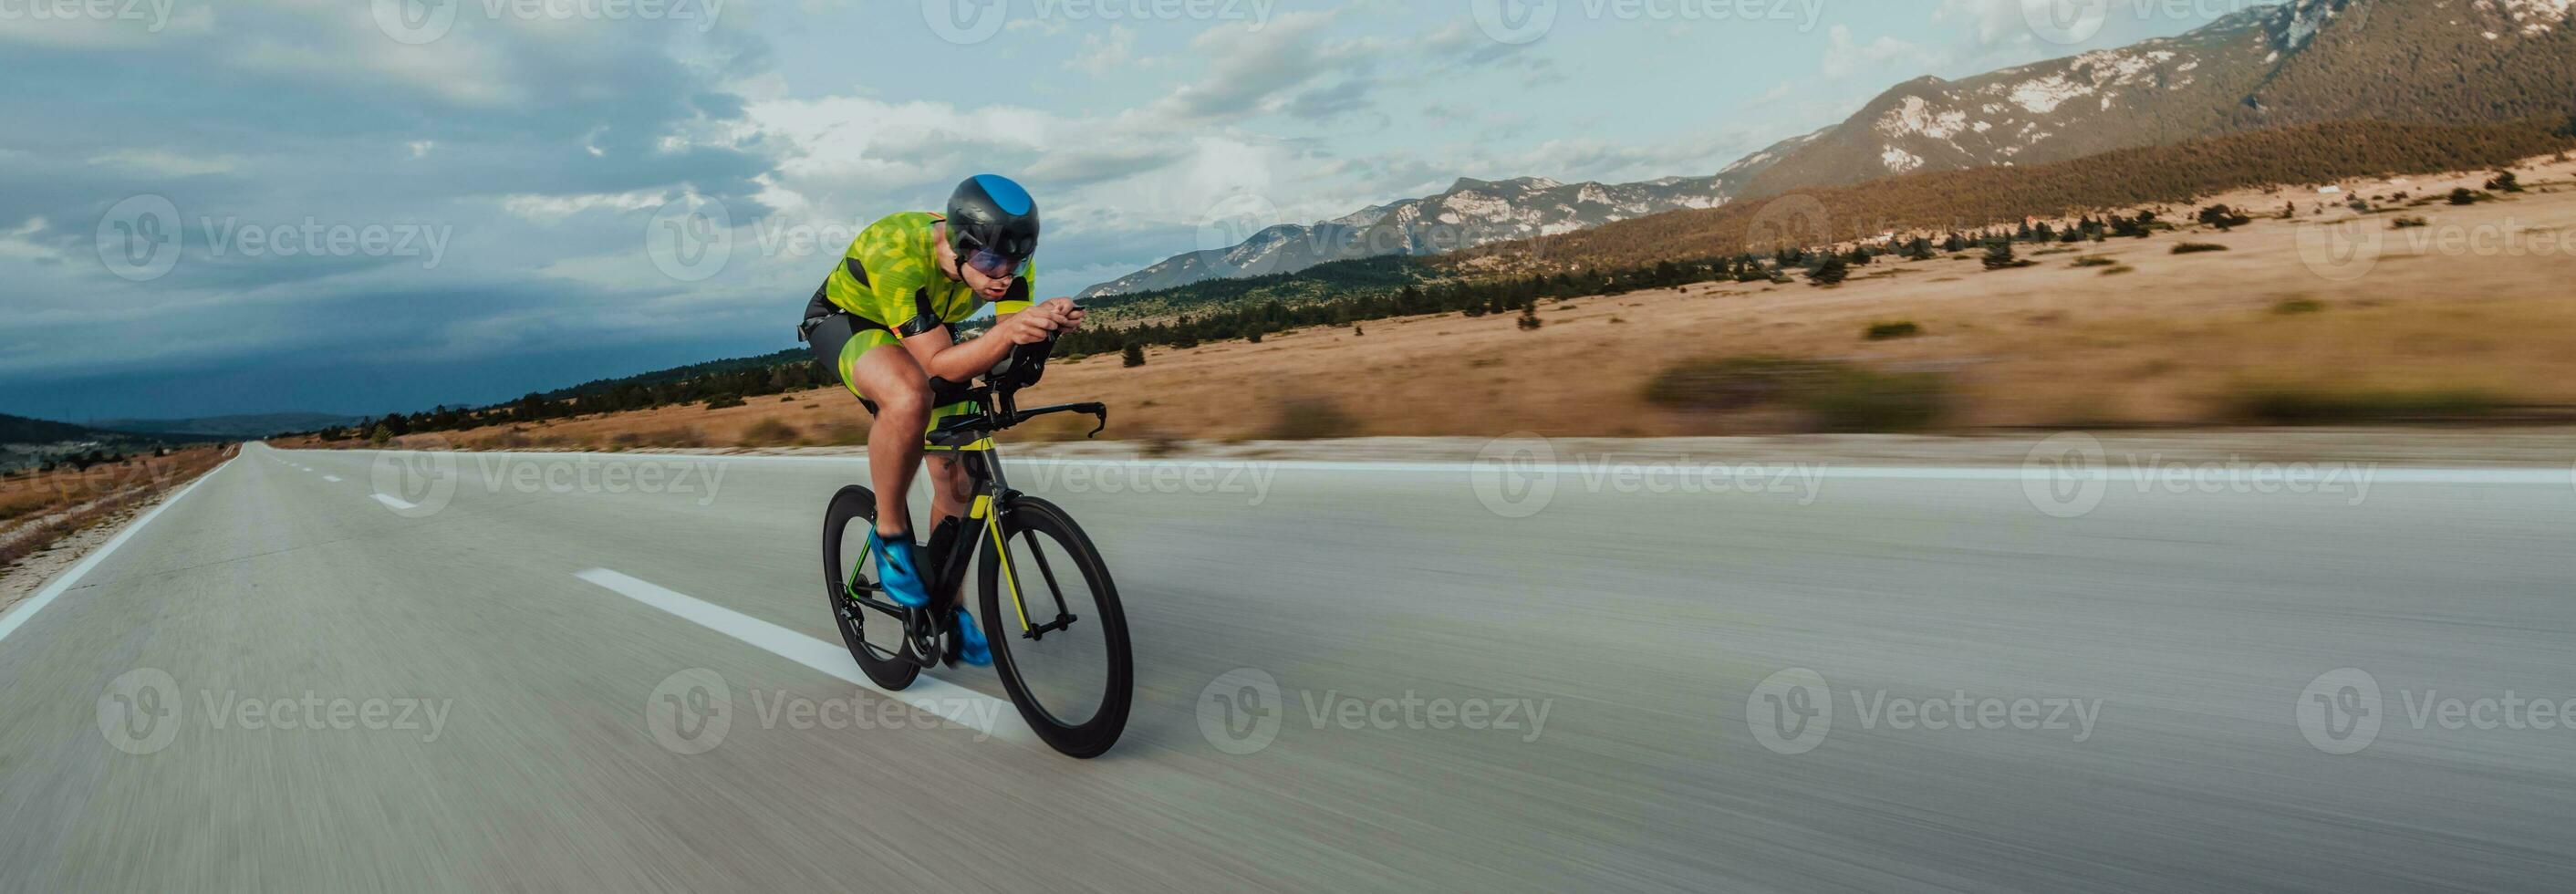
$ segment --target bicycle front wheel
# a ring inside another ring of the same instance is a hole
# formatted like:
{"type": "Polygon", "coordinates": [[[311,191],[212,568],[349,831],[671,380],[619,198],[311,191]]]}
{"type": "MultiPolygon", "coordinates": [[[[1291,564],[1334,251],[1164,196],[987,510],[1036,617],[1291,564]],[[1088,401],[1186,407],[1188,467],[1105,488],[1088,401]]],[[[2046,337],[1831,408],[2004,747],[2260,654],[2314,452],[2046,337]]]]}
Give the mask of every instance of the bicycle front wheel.
{"type": "Polygon", "coordinates": [[[986,529],[979,574],[981,621],[991,645],[995,668],[1024,719],[1048,745],[1073,758],[1092,758],[1107,751],[1123,732],[1132,697],[1132,657],[1124,615],[1112,580],[1094,545],[1062,509],[1041,499],[1022,497],[1007,507],[1004,526],[986,529]]]}

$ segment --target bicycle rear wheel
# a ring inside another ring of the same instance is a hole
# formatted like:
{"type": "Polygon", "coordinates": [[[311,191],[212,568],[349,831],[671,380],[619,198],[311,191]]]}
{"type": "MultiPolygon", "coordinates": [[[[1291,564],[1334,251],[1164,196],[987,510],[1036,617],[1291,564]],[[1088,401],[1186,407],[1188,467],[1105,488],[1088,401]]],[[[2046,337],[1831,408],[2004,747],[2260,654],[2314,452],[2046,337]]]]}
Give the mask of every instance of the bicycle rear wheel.
{"type": "Polygon", "coordinates": [[[866,544],[876,515],[876,499],[869,487],[851,485],[836,493],[827,511],[823,537],[826,595],[835,623],[854,658],[871,680],[888,690],[904,690],[916,679],[921,666],[900,656],[904,635],[903,619],[852,597],[856,593],[881,603],[887,599],[867,570],[874,563],[866,544]]]}
{"type": "Polygon", "coordinates": [[[1041,499],[1022,497],[1006,509],[1007,563],[989,528],[981,549],[980,619],[992,648],[995,668],[1024,719],[1048,745],[1069,756],[1089,759],[1107,751],[1122,734],[1132,699],[1132,657],[1124,615],[1112,580],[1094,545],[1062,509],[1041,499]]]}

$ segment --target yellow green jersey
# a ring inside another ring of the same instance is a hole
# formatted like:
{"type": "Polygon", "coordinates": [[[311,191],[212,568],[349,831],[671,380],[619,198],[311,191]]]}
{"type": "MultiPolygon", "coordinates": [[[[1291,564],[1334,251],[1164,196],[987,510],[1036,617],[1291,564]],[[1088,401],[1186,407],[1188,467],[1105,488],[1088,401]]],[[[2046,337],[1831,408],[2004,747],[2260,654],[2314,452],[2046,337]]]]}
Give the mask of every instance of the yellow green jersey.
{"type": "MultiPolygon", "coordinates": [[[[816,296],[818,305],[826,303],[905,337],[965,321],[978,310],[979,298],[964,282],[949,277],[937,264],[937,227],[943,217],[928,212],[907,212],[887,216],[860,232],[816,296]]],[[[1024,263],[1008,294],[995,302],[998,315],[1014,314],[1030,305],[1033,264],[1024,263]]]]}

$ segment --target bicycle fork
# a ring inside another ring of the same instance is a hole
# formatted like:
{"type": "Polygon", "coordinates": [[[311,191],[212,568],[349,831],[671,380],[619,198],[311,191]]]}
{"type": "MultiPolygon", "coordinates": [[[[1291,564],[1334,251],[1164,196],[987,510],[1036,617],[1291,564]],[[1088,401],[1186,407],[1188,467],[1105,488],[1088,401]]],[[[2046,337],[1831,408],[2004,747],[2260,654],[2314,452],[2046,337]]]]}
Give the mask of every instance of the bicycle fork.
{"type": "Polygon", "coordinates": [[[1050,567],[1033,534],[1026,535],[1027,544],[1057,610],[1054,619],[1044,624],[1032,626],[1019,572],[1019,565],[1014,560],[1005,530],[1008,510],[997,510],[992,495],[977,496],[971,511],[972,517],[985,522],[1005,590],[1010,598],[1023,638],[1038,642],[1048,633],[1067,629],[1078,619],[1069,613],[1050,567]]]}

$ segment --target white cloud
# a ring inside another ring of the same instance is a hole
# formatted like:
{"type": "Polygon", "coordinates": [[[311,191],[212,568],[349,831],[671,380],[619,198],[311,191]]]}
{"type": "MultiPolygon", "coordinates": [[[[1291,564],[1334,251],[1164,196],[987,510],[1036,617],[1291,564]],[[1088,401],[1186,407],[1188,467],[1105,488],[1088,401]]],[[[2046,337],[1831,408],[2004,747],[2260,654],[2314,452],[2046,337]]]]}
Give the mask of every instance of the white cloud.
{"type": "Polygon", "coordinates": [[[1829,43],[1823,55],[1821,71],[1827,78],[1840,79],[1863,74],[1879,74],[1884,69],[1894,67],[1906,69],[1915,75],[1927,73],[1946,61],[1946,54],[1909,42],[1883,36],[1865,43],[1857,42],[1848,26],[1837,24],[1829,29],[1829,43]]]}
{"type": "Polygon", "coordinates": [[[219,155],[185,155],[161,149],[127,148],[88,158],[87,165],[119,168],[127,172],[159,177],[180,177],[227,173],[236,170],[238,159],[219,155]]]}

